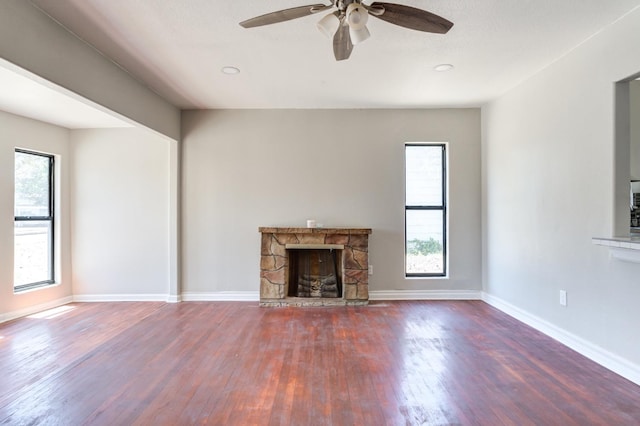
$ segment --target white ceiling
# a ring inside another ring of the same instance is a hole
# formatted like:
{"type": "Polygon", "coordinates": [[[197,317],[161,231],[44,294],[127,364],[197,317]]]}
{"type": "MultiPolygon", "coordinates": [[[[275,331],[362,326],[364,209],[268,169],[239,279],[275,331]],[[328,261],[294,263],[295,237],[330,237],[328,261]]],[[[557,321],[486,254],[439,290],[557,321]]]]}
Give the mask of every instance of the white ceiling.
{"type": "Polygon", "coordinates": [[[245,29],[237,25],[240,21],[272,11],[313,3],[307,0],[187,0],[30,0],[37,6],[172,103],[184,109],[203,108],[404,108],[477,106],[500,95],[554,61],[606,26],[637,7],[640,0],[397,0],[393,2],[428,10],[452,21],[455,25],[447,35],[430,34],[405,29],[374,18],[369,19],[370,39],[355,47],[350,59],[342,62],[334,61],[331,42],[316,29],[315,24],[325,13],[258,28],[245,29]],[[444,74],[433,71],[434,65],[452,63],[455,69],[444,74]],[[223,66],[237,66],[242,73],[231,76],[220,73],[223,66]]]}

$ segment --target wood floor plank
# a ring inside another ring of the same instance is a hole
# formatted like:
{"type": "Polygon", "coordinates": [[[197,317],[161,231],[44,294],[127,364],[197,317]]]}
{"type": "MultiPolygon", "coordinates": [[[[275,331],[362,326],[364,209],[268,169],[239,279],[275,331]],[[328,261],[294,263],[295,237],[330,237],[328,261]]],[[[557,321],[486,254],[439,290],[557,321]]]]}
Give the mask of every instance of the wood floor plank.
{"type": "Polygon", "coordinates": [[[378,302],[364,307],[299,308],[259,308],[257,304],[238,302],[129,303],[79,303],[57,313],[0,324],[0,424],[184,425],[195,424],[234,425],[433,425],[443,424],[488,425],[640,425],[640,388],[527,326],[479,301],[405,302],[378,302]]]}
{"type": "Polygon", "coordinates": [[[77,359],[90,352],[119,333],[125,328],[142,320],[164,304],[158,303],[148,303],[131,305],[114,303],[107,306],[100,306],[96,304],[73,304],[65,305],[66,311],[60,316],[49,319],[46,317],[56,315],[53,309],[44,312],[51,313],[43,318],[32,316],[0,325],[0,334],[6,337],[0,341],[0,370],[5,372],[4,380],[0,380],[0,406],[5,398],[11,397],[14,393],[27,386],[32,385],[59,371],[59,367],[71,364],[77,359]],[[21,338],[11,340],[11,349],[6,351],[3,340],[18,332],[21,338]],[[77,339],[80,334],[83,339],[77,339]]]}

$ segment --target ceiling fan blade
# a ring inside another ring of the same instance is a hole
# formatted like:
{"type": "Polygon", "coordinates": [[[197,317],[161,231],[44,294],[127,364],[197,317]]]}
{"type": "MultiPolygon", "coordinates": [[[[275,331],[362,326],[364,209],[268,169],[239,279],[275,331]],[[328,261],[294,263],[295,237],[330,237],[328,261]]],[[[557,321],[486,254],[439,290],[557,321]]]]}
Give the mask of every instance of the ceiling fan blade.
{"type": "Polygon", "coordinates": [[[314,14],[332,8],[334,5],[314,4],[312,5],[302,6],[269,13],[240,22],[240,25],[245,28],[249,28],[277,23],[299,18],[314,14]]]}
{"type": "Polygon", "coordinates": [[[350,36],[349,29],[349,25],[345,21],[344,15],[340,20],[340,25],[334,36],[333,42],[333,46],[334,54],[336,61],[339,61],[348,59],[353,49],[353,45],[350,36]]]}
{"type": "Polygon", "coordinates": [[[383,2],[374,2],[368,7],[375,11],[370,14],[387,22],[403,27],[420,31],[443,34],[447,33],[453,25],[453,23],[444,18],[427,11],[403,5],[383,2]],[[384,9],[384,12],[380,13],[380,9],[384,9]]]}

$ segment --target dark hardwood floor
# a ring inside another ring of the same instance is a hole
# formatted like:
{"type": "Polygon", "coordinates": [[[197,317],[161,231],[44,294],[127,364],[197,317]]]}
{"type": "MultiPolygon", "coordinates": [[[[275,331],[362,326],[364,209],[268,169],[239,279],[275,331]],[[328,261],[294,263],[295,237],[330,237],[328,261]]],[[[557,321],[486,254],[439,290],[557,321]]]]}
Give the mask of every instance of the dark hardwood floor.
{"type": "Polygon", "coordinates": [[[231,425],[502,425],[640,425],[640,387],[620,377],[480,301],[435,301],[431,302],[376,302],[367,307],[307,308],[258,308],[257,303],[219,302],[70,304],[69,310],[38,318],[28,317],[0,325],[0,423],[13,425],[50,424],[73,425],[177,425],[200,424],[231,425]]]}

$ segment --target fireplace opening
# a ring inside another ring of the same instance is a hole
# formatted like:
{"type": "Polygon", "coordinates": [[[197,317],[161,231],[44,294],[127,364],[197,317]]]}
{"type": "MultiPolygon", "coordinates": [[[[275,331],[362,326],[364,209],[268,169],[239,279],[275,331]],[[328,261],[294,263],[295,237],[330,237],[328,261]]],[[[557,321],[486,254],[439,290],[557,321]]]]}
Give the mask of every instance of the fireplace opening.
{"type": "Polygon", "coordinates": [[[342,298],[342,259],[341,250],[331,249],[315,249],[291,249],[287,250],[289,259],[289,274],[288,297],[294,297],[319,298],[342,298]]]}

